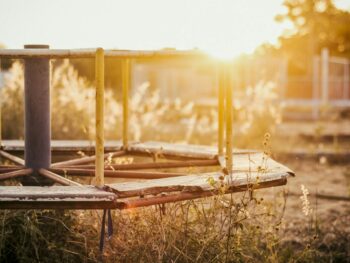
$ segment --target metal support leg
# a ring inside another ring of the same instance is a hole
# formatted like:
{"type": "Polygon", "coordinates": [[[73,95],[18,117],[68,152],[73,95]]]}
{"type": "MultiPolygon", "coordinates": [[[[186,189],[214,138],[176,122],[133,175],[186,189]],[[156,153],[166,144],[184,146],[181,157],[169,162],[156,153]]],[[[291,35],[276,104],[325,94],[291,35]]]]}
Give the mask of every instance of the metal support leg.
{"type": "Polygon", "coordinates": [[[104,186],[104,51],[101,47],[96,50],[95,66],[96,64],[96,77],[95,75],[96,81],[96,136],[95,141],[96,145],[95,147],[96,155],[96,159],[95,163],[96,167],[95,174],[95,182],[96,186],[104,186]]]}
{"type": "Polygon", "coordinates": [[[226,95],[226,157],[225,155],[226,161],[226,169],[231,179],[232,177],[232,172],[233,160],[232,156],[233,152],[233,143],[232,132],[233,114],[232,93],[232,83],[231,78],[232,70],[229,69],[231,69],[230,64],[225,65],[224,76],[226,95]]]}
{"type": "Polygon", "coordinates": [[[224,151],[224,131],[225,127],[224,122],[225,100],[224,71],[223,73],[224,68],[223,64],[220,63],[218,66],[217,73],[217,78],[216,82],[218,86],[218,154],[219,156],[223,155],[224,151]]]}
{"type": "Polygon", "coordinates": [[[127,150],[128,144],[128,112],[128,97],[130,81],[130,63],[129,59],[125,59],[122,63],[122,80],[123,100],[123,148],[127,150]]]}
{"type": "MultiPolygon", "coordinates": [[[[51,148],[50,143],[51,139],[50,114],[50,63],[48,58],[28,58],[24,59],[25,95],[25,166],[34,170],[34,175],[38,169],[43,168],[49,168],[51,163],[51,148]]],[[[23,184],[28,185],[45,184],[49,180],[35,176],[33,177],[26,177],[22,182],[23,184]]],[[[29,49],[48,49],[49,45],[25,45],[24,48],[29,49]]]]}

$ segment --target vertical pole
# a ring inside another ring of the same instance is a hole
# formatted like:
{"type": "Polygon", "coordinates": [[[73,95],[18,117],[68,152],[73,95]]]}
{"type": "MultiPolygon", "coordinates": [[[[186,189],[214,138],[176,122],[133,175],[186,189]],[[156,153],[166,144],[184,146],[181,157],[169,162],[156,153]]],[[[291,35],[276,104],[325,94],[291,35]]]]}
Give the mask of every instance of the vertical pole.
{"type": "Polygon", "coordinates": [[[224,71],[224,67],[223,63],[218,63],[217,71],[217,75],[216,82],[218,86],[218,156],[222,156],[224,152],[224,131],[225,127],[224,122],[225,100],[225,92],[224,71]]]}
{"type": "Polygon", "coordinates": [[[2,94],[1,94],[2,92],[3,84],[1,72],[2,71],[1,58],[0,60],[0,149],[2,146],[2,94]]]}
{"type": "Polygon", "coordinates": [[[122,81],[123,101],[123,148],[127,150],[128,144],[128,126],[129,122],[128,117],[129,113],[128,104],[130,80],[130,60],[126,59],[122,61],[122,81]]]}
{"type": "Polygon", "coordinates": [[[329,52],[327,48],[323,48],[322,51],[321,55],[322,57],[322,100],[323,104],[326,104],[328,101],[329,83],[329,52]]]}
{"type": "Polygon", "coordinates": [[[233,113],[232,92],[232,81],[231,76],[232,72],[230,63],[225,64],[225,68],[224,72],[225,72],[224,76],[226,95],[226,167],[227,171],[230,176],[231,180],[232,178],[232,172],[233,158],[232,160],[233,148],[232,128],[233,122],[233,113]]]}
{"type": "Polygon", "coordinates": [[[344,100],[349,100],[350,88],[349,74],[350,74],[349,70],[350,60],[346,60],[344,66],[344,100]]]}
{"type": "Polygon", "coordinates": [[[313,59],[313,72],[312,89],[312,93],[313,109],[312,111],[313,119],[318,119],[319,115],[319,92],[319,57],[317,56],[316,55],[313,59]]]}
{"type": "MultiPolygon", "coordinates": [[[[50,62],[48,58],[26,58],[24,61],[24,90],[25,118],[25,166],[34,169],[34,171],[41,168],[49,168],[51,163],[51,148],[50,144],[51,136],[50,113],[50,62]]],[[[34,179],[29,177],[27,178],[23,178],[22,183],[29,185],[34,185],[47,180],[38,177],[34,179]]],[[[25,45],[24,49],[48,49],[49,45],[25,45]]]]}
{"type": "Polygon", "coordinates": [[[95,64],[96,94],[96,116],[95,149],[96,158],[95,165],[95,182],[96,186],[104,186],[104,51],[101,47],[96,50],[95,64]]]}
{"type": "MultiPolygon", "coordinates": [[[[2,87],[0,87],[0,149],[2,146],[2,93],[1,95],[2,91],[2,87]]],[[[0,72],[1,74],[1,70],[0,72]]]]}

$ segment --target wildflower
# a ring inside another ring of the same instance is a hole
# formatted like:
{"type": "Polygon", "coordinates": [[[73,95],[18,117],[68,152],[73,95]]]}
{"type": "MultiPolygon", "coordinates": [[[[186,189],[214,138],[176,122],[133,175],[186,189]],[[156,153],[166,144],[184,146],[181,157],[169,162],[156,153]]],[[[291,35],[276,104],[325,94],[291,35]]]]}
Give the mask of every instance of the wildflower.
{"type": "Polygon", "coordinates": [[[302,184],[301,186],[302,196],[300,198],[302,201],[302,210],[306,217],[307,216],[310,214],[311,214],[312,210],[310,206],[310,203],[308,199],[309,192],[307,188],[302,184]]]}

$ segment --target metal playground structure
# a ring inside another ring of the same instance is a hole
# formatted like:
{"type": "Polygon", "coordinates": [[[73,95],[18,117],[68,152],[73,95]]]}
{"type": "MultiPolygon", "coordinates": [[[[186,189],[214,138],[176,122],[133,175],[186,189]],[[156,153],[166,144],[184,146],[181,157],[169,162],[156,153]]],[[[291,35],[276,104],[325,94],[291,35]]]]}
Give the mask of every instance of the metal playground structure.
{"type": "Polygon", "coordinates": [[[128,104],[130,81],[130,61],[139,58],[146,59],[179,57],[198,58],[206,55],[196,51],[174,51],[168,50],[152,51],[105,50],[101,48],[85,50],[54,50],[44,45],[26,45],[24,50],[0,50],[0,58],[24,59],[25,77],[25,137],[24,142],[1,140],[0,156],[15,165],[0,165],[0,181],[16,178],[21,182],[20,186],[0,186],[0,209],[125,209],[206,197],[222,193],[221,189],[225,189],[224,193],[238,192],[287,184],[287,177],[295,175],[292,171],[269,158],[266,154],[255,151],[233,149],[232,82],[229,63],[218,62],[218,140],[217,147],[194,145],[184,145],[161,142],[131,142],[128,137],[129,125],[128,104]],[[95,59],[96,105],[96,131],[94,155],[52,163],[50,156],[58,151],[75,152],[79,150],[86,150],[90,147],[82,142],[51,141],[50,120],[50,59],[61,59],[63,58],[86,58],[95,59]],[[122,60],[123,116],[123,137],[120,143],[104,142],[104,58],[113,58],[122,60]],[[108,164],[105,160],[127,155],[158,156],[149,162],[137,162],[129,164],[108,164]],[[168,168],[211,167],[210,172],[184,173],[167,172],[168,168]],[[73,180],[74,176],[95,177],[94,185],[82,185],[73,180]],[[120,183],[106,183],[105,178],[121,178],[134,180],[120,183]],[[13,152],[24,152],[24,159],[14,156],[13,152]]]}

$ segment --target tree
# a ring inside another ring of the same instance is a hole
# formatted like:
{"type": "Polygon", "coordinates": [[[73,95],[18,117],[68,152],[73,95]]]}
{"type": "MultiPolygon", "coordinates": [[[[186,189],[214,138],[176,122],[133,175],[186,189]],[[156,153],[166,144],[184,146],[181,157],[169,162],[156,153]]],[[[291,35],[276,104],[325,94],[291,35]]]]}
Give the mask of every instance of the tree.
{"type": "Polygon", "coordinates": [[[280,37],[280,46],[279,51],[288,57],[291,61],[290,68],[293,74],[303,74],[308,73],[311,68],[312,57],[317,54],[320,54],[322,48],[329,48],[331,55],[346,57],[350,58],[350,12],[336,8],[331,0],[284,0],[284,5],[287,9],[286,13],[276,17],[276,21],[291,21],[294,27],[292,31],[280,37]]]}

